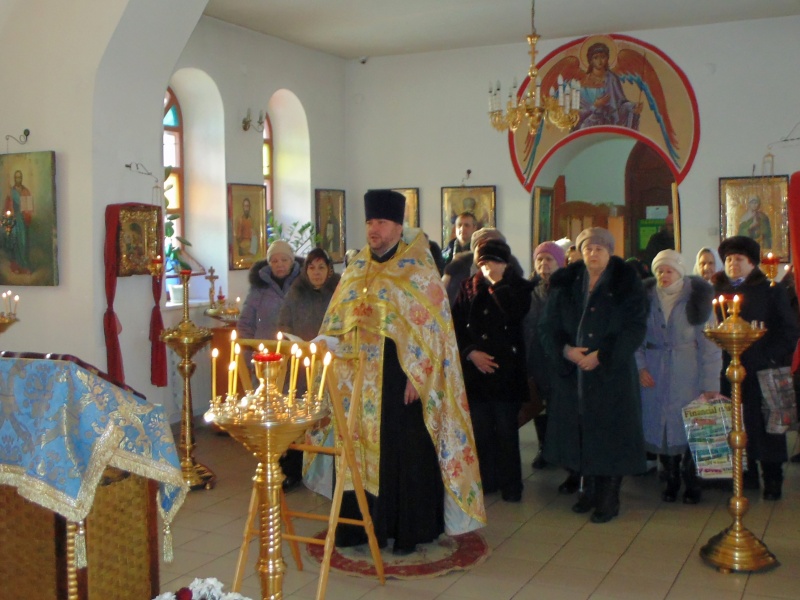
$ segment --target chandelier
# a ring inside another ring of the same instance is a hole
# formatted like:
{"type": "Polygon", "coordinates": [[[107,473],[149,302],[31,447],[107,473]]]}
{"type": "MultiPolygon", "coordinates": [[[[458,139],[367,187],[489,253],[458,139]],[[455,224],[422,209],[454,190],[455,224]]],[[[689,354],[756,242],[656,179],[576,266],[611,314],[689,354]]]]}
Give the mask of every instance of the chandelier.
{"type": "Polygon", "coordinates": [[[536,45],[540,37],[536,32],[534,21],[536,0],[532,0],[531,20],[532,32],[527,38],[531,60],[528,76],[527,92],[523,96],[518,96],[518,87],[516,78],[509,92],[505,113],[501,105],[501,89],[499,80],[494,88],[490,82],[489,89],[489,113],[491,124],[499,131],[510,130],[514,133],[525,120],[529,135],[535,135],[545,117],[548,122],[562,130],[572,129],[578,123],[580,100],[580,85],[579,81],[565,82],[562,76],[558,75],[557,86],[551,86],[547,96],[542,97],[542,82],[536,67],[536,45]]]}

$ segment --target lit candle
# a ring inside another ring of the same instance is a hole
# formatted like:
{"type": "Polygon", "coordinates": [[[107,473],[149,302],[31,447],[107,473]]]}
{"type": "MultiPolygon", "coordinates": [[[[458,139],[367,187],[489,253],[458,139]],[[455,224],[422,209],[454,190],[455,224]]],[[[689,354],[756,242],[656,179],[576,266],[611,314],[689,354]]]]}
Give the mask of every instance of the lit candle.
{"type": "Polygon", "coordinates": [[[725,310],[725,299],[724,295],[720,295],[718,301],[719,299],[719,303],[721,311],[721,317],[723,321],[724,321],[726,317],[725,310]]]}
{"type": "Polygon", "coordinates": [[[219,355],[218,349],[214,348],[212,351],[212,397],[216,397],[216,388],[217,390],[216,381],[216,371],[217,359],[219,355]]]}
{"type": "Polygon", "coordinates": [[[231,331],[230,342],[231,340],[229,359],[230,357],[231,360],[234,355],[235,345],[237,337],[237,332],[235,329],[231,331]]]}
{"type": "Polygon", "coordinates": [[[227,393],[229,396],[233,394],[233,388],[234,376],[236,367],[236,363],[233,361],[229,362],[228,372],[227,393]]]}
{"type": "Polygon", "coordinates": [[[10,311],[8,304],[7,294],[4,291],[2,294],[3,304],[5,309],[5,313],[8,314],[10,311]]]}
{"type": "Polygon", "coordinates": [[[293,344],[290,349],[290,360],[289,383],[289,390],[291,395],[294,391],[294,387],[293,383],[295,379],[295,373],[297,366],[296,362],[297,362],[296,356],[297,344],[293,344]]]}
{"type": "Polygon", "coordinates": [[[295,353],[294,364],[295,362],[294,377],[291,386],[292,397],[296,396],[296,390],[297,380],[299,375],[299,371],[301,363],[301,359],[303,355],[302,351],[295,345],[294,349],[295,353]]]}
{"type": "Polygon", "coordinates": [[[739,295],[734,295],[733,298],[733,313],[738,316],[739,311],[739,307],[740,299],[739,295]]]}
{"type": "Polygon", "coordinates": [[[278,331],[276,338],[277,336],[278,345],[277,343],[276,353],[280,353],[281,344],[282,342],[283,336],[282,332],[278,331]]]}
{"type": "Polygon", "coordinates": [[[18,302],[19,302],[19,295],[15,295],[14,297],[14,301],[13,314],[16,315],[18,302]]]}
{"type": "Polygon", "coordinates": [[[327,351],[323,360],[323,368],[317,399],[318,403],[322,401],[322,399],[326,374],[328,367],[332,359],[331,353],[327,351]]]}
{"type": "Polygon", "coordinates": [[[260,343],[258,347],[258,351],[261,353],[264,352],[265,346],[263,343],[260,343]]]}
{"type": "Polygon", "coordinates": [[[717,312],[718,302],[716,298],[715,297],[712,301],[712,309],[714,320],[714,327],[718,327],[719,324],[717,312]]]}
{"type": "Polygon", "coordinates": [[[307,390],[310,398],[311,396],[311,372],[310,365],[311,361],[310,361],[309,357],[305,357],[303,362],[305,369],[307,385],[307,390]]]}
{"type": "Polygon", "coordinates": [[[241,349],[239,344],[237,343],[234,348],[234,357],[235,355],[234,364],[234,371],[233,390],[233,394],[236,395],[238,387],[238,374],[239,360],[241,349]]]}
{"type": "MultiPolygon", "coordinates": [[[[317,349],[316,344],[312,342],[309,347],[311,354],[311,376],[313,381],[315,366],[316,357],[317,349]]],[[[312,389],[309,384],[309,398],[313,397],[312,396],[312,389]]]]}

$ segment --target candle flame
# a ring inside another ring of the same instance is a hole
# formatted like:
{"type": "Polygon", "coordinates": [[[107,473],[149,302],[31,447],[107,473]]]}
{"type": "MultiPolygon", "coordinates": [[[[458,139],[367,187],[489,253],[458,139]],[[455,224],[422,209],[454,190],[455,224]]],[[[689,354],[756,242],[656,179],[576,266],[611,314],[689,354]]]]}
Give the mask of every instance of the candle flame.
{"type": "Polygon", "coordinates": [[[263,343],[260,343],[258,348],[259,352],[263,352],[265,347],[263,343]]]}
{"type": "Polygon", "coordinates": [[[236,365],[235,361],[231,361],[229,365],[228,370],[232,372],[235,371],[236,367],[236,365]]]}
{"type": "Polygon", "coordinates": [[[290,350],[290,354],[295,355],[297,355],[296,354],[298,350],[299,349],[297,344],[296,343],[292,345],[290,350]]]}
{"type": "Polygon", "coordinates": [[[219,351],[217,348],[213,348],[215,349],[212,349],[212,357],[216,359],[219,355],[219,351]]]}
{"type": "Polygon", "coordinates": [[[738,295],[734,295],[733,300],[734,303],[738,303],[740,301],[740,297],[738,295]]]}
{"type": "Polygon", "coordinates": [[[278,341],[281,341],[283,339],[283,335],[281,331],[279,331],[276,337],[278,341]]]}
{"type": "Polygon", "coordinates": [[[230,338],[232,342],[236,340],[237,338],[237,332],[234,328],[234,330],[232,330],[230,338]]]}
{"type": "Polygon", "coordinates": [[[236,355],[240,354],[241,350],[240,345],[237,343],[236,343],[234,348],[234,352],[236,355]]]}
{"type": "Polygon", "coordinates": [[[311,354],[316,354],[317,350],[317,349],[316,345],[312,342],[310,345],[310,350],[311,354]]]}
{"type": "Polygon", "coordinates": [[[309,357],[305,357],[303,363],[306,368],[310,367],[310,361],[309,357]]]}
{"type": "Polygon", "coordinates": [[[327,352],[325,356],[323,361],[323,365],[326,366],[330,364],[332,359],[332,356],[330,352],[327,352]]]}

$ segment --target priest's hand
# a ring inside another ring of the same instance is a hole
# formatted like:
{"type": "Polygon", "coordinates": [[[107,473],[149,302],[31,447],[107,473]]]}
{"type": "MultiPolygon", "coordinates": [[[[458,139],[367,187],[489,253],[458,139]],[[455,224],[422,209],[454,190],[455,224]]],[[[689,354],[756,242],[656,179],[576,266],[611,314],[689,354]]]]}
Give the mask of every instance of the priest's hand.
{"type": "Polygon", "coordinates": [[[415,401],[419,400],[419,395],[416,390],[411,381],[412,380],[407,380],[406,386],[404,394],[404,404],[406,405],[410,404],[415,401]]]}

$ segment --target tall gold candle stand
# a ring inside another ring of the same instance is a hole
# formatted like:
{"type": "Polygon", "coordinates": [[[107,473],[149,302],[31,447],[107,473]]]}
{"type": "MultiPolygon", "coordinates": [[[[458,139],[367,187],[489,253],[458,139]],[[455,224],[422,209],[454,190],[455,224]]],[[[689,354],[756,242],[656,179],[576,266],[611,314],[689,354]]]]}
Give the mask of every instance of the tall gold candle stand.
{"type": "Polygon", "coordinates": [[[216,482],[216,476],[209,468],[195,461],[193,454],[195,446],[193,439],[193,414],[191,384],[191,377],[196,369],[195,364],[191,359],[193,355],[209,342],[213,333],[207,328],[197,327],[189,318],[189,295],[188,284],[191,271],[181,270],[180,276],[183,287],[183,319],[177,326],[164,331],[160,338],[182,358],[177,368],[183,378],[183,400],[180,442],[178,447],[180,456],[183,479],[192,490],[205,489],[212,489],[216,482]]]}
{"type": "Polygon", "coordinates": [[[748,500],[742,493],[743,464],[742,457],[748,438],[743,428],[741,384],[747,374],[740,361],[741,354],[767,332],[762,323],[746,323],[739,315],[739,297],[734,295],[733,299],[721,297],[720,302],[724,317],[728,306],[728,315],[718,326],[705,328],[704,334],[731,355],[731,361],[726,370],[726,375],[732,386],[732,408],[733,424],[728,439],[733,452],[733,486],[734,494],[729,501],[728,510],[733,518],[732,525],[713,537],[700,550],[701,557],[721,572],[742,571],[746,572],[763,570],[777,565],[777,559],[760,539],[742,525],[743,517],[748,509],[748,500]]]}
{"type": "Polygon", "coordinates": [[[284,477],[279,464],[279,458],[302,433],[328,414],[328,410],[318,398],[316,402],[311,394],[297,399],[292,391],[287,397],[281,394],[277,383],[283,359],[261,362],[255,361],[256,372],[261,384],[258,389],[245,395],[239,400],[235,394],[215,397],[205,419],[217,424],[248,449],[259,461],[253,480],[258,491],[258,511],[260,519],[260,548],[257,569],[259,573],[263,600],[279,600],[283,598],[282,585],[286,567],[282,554],[281,505],[281,485],[284,477]]]}

